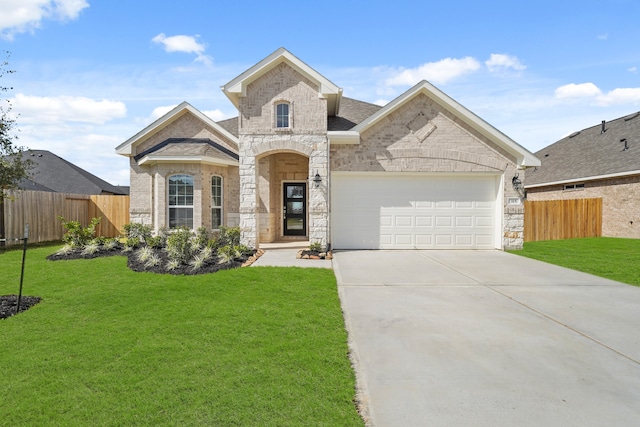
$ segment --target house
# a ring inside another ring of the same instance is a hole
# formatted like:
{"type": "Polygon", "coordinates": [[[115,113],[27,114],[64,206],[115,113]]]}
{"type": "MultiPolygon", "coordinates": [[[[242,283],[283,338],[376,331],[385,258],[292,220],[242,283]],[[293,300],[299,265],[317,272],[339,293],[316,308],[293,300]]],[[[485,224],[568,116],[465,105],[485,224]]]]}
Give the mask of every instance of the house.
{"type": "Polygon", "coordinates": [[[541,160],[542,165],[527,172],[526,190],[528,199],[533,201],[547,200],[591,198],[602,198],[602,236],[617,237],[640,238],[640,111],[608,122],[603,121],[599,124],[573,133],[536,153],[541,160]]]}
{"type": "Polygon", "coordinates": [[[22,152],[23,160],[29,159],[33,163],[33,167],[30,171],[32,178],[19,181],[19,188],[25,190],[56,192],[93,195],[128,195],[128,187],[115,186],[58,156],[46,150],[30,150],[22,152]]]}
{"type": "Polygon", "coordinates": [[[223,86],[222,91],[238,110],[238,118],[216,122],[185,102],[118,146],[115,152],[129,157],[131,169],[131,221],[159,227],[240,226],[242,243],[254,248],[265,242],[306,240],[336,249],[411,249],[415,248],[478,249],[521,248],[523,239],[523,197],[511,183],[525,168],[539,166],[538,158],[426,81],[422,81],[383,107],[343,97],[342,89],[282,47],[223,86]]]}

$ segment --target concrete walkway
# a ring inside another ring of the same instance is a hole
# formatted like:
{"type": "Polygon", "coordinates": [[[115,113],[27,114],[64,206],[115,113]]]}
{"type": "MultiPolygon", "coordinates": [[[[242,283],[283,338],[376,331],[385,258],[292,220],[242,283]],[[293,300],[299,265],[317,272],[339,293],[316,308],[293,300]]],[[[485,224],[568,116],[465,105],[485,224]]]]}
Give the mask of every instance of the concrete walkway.
{"type": "Polygon", "coordinates": [[[370,425],[382,426],[640,426],[640,288],[615,282],[498,251],[350,251],[334,253],[333,263],[355,363],[360,397],[370,425]]]}

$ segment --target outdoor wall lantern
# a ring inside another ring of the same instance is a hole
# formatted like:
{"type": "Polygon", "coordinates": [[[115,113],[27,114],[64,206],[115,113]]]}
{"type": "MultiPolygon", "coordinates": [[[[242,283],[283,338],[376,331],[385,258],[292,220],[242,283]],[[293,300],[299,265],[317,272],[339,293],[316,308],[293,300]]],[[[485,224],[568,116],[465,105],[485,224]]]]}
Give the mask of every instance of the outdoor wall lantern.
{"type": "Polygon", "coordinates": [[[322,179],[318,172],[316,170],[316,173],[313,179],[314,185],[317,189],[319,187],[322,182],[322,179]]]}
{"type": "Polygon", "coordinates": [[[513,176],[512,180],[512,184],[515,190],[517,191],[521,189],[522,187],[522,183],[520,179],[519,178],[519,174],[517,174],[513,176]]]}

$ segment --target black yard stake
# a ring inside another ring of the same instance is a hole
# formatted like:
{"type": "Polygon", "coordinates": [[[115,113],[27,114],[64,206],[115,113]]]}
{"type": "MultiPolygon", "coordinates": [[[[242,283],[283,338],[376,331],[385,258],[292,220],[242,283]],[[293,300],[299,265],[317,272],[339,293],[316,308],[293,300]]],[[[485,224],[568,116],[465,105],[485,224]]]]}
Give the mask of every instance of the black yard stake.
{"type": "Polygon", "coordinates": [[[24,238],[22,239],[24,243],[23,248],[22,265],[21,270],[20,285],[17,303],[16,310],[16,315],[19,313],[21,301],[23,285],[24,270],[27,247],[28,238],[29,226],[30,225],[26,224],[24,232],[24,238]]]}

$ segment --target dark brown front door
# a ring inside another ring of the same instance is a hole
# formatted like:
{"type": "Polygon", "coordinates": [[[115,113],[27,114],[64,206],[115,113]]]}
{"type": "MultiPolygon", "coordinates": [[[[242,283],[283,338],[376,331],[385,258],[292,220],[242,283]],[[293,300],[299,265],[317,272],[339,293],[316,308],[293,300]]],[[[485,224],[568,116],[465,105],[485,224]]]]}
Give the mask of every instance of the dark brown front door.
{"type": "Polygon", "coordinates": [[[284,203],[283,210],[283,234],[286,236],[306,236],[306,183],[283,183],[283,199],[284,203]]]}

